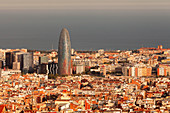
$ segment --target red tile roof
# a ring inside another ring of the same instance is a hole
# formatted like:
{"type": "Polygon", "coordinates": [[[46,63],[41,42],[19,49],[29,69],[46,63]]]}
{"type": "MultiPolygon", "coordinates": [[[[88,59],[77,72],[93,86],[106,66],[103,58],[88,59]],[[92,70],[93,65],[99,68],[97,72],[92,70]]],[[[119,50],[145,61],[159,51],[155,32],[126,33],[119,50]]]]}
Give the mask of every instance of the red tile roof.
{"type": "Polygon", "coordinates": [[[5,110],[5,105],[0,105],[0,113],[3,113],[4,108],[5,110]]]}

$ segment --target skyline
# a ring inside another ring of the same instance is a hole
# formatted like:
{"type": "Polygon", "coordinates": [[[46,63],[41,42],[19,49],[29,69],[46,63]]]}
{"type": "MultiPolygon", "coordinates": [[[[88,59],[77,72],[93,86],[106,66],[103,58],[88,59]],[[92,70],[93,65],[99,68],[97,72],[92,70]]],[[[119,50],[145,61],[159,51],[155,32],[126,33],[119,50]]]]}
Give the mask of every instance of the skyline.
{"type": "Polygon", "coordinates": [[[1,17],[0,24],[0,48],[23,48],[44,50],[48,50],[52,48],[52,43],[55,50],[59,47],[53,43],[58,41],[59,34],[62,28],[66,27],[71,33],[70,35],[72,44],[72,48],[80,50],[81,49],[83,50],[92,49],[96,50],[101,48],[106,49],[118,49],[122,50],[129,49],[136,49],[142,47],[157,47],[157,45],[162,45],[166,48],[170,48],[169,44],[170,40],[170,1],[166,0],[141,0],[137,1],[133,0],[107,0],[104,2],[100,0],[86,1],[81,1],[76,0],[70,1],[66,0],[62,1],[56,0],[57,1],[52,0],[48,1],[42,0],[43,1],[38,0],[34,1],[32,0],[28,2],[19,0],[14,1],[10,0],[0,1],[0,13],[1,17]]]}
{"type": "Polygon", "coordinates": [[[76,112],[91,113],[103,112],[114,113],[169,113],[170,111],[170,20],[170,0],[0,0],[0,85],[0,113],[26,113],[30,112],[33,113],[38,112],[49,113],[72,113],[76,112]]]}

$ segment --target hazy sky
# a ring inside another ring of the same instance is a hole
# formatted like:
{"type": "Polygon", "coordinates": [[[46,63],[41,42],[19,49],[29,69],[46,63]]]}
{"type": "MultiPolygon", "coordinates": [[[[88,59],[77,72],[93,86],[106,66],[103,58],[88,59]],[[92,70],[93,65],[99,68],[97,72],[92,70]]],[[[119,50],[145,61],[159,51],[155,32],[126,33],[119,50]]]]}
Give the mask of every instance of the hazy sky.
{"type": "Polygon", "coordinates": [[[155,46],[155,47],[159,44],[163,44],[164,47],[169,48],[170,38],[170,0],[0,0],[0,13],[1,17],[0,22],[0,48],[22,48],[22,47],[30,49],[51,49],[51,45],[53,44],[55,49],[57,49],[59,37],[59,34],[62,28],[65,27],[69,30],[72,44],[72,47],[76,49],[97,49],[101,48],[108,49],[128,49],[139,48],[143,46],[155,46]]]}
{"type": "Polygon", "coordinates": [[[96,9],[146,9],[144,8],[151,9],[170,9],[170,1],[168,0],[1,0],[0,3],[0,8],[3,9],[61,9],[83,9],[87,10],[96,9]]]}

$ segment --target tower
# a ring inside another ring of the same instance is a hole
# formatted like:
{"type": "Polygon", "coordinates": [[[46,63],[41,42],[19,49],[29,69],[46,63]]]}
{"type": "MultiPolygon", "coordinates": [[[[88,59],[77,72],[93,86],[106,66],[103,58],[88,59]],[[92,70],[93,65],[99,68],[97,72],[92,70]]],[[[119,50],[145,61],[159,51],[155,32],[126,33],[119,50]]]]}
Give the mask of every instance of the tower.
{"type": "Polygon", "coordinates": [[[58,74],[61,75],[70,75],[71,73],[71,46],[69,33],[67,29],[65,28],[63,28],[60,34],[59,42],[58,51],[58,74]]]}

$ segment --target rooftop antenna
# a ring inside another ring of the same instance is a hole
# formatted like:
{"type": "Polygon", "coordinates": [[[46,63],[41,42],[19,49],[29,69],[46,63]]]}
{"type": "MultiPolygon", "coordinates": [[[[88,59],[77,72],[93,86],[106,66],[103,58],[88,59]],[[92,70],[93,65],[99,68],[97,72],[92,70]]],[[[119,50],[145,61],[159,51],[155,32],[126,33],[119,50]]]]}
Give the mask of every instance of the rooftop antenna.
{"type": "Polygon", "coordinates": [[[53,42],[52,44],[52,51],[53,49],[53,42]]]}

